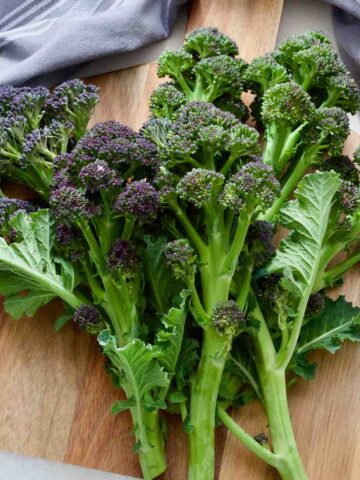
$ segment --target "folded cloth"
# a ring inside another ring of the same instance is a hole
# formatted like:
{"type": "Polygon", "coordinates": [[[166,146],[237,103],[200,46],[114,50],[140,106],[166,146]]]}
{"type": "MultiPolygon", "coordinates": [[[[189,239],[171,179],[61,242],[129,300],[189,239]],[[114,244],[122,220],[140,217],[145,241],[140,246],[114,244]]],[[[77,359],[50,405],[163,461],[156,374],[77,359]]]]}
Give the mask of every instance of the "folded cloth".
{"type": "Polygon", "coordinates": [[[360,0],[325,0],[334,6],[333,13],[334,29],[341,57],[350,70],[352,74],[360,86],[360,0]]]}
{"type": "Polygon", "coordinates": [[[108,56],[133,52],[144,46],[168,37],[180,8],[187,0],[11,0],[0,2],[0,84],[27,85],[38,84],[51,85],[71,77],[88,62],[108,56]]]}

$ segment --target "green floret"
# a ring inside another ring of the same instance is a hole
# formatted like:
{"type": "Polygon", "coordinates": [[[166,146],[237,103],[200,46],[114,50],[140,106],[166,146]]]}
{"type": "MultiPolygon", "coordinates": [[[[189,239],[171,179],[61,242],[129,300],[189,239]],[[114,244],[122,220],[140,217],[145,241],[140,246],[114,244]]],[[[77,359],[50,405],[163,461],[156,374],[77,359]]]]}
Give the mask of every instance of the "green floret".
{"type": "Polygon", "coordinates": [[[239,158],[258,154],[260,149],[258,132],[254,129],[243,124],[232,114],[219,109],[213,105],[203,102],[191,102],[180,110],[179,116],[168,132],[166,141],[157,141],[161,155],[168,166],[184,163],[189,163],[196,167],[203,167],[213,170],[217,168],[224,174],[228,172],[233,165],[239,164],[239,158]]]}
{"type": "Polygon", "coordinates": [[[327,77],[347,72],[344,65],[340,62],[338,56],[327,37],[319,32],[309,32],[302,35],[291,38],[282,43],[275,55],[277,61],[288,69],[297,83],[307,90],[315,86],[321,86],[327,77]]]}
{"type": "Polygon", "coordinates": [[[160,78],[168,76],[178,83],[186,95],[189,93],[190,89],[183,75],[183,73],[191,69],[194,63],[193,57],[182,48],[175,50],[167,50],[163,52],[159,58],[158,62],[158,66],[157,73],[160,78]]]}
{"type": "Polygon", "coordinates": [[[229,131],[231,127],[240,124],[235,116],[230,113],[222,111],[211,104],[203,102],[191,102],[182,108],[177,119],[168,135],[168,137],[164,148],[160,150],[162,156],[169,166],[186,162],[198,167],[205,167],[210,169],[214,169],[214,163],[216,158],[224,153],[229,142],[229,131]]]}
{"type": "Polygon", "coordinates": [[[297,145],[300,140],[302,131],[307,124],[313,120],[316,110],[311,98],[300,86],[293,82],[289,82],[274,86],[265,93],[261,109],[261,114],[265,127],[266,146],[264,152],[264,162],[273,166],[277,174],[281,174],[290,158],[294,155],[297,145]]]}
{"type": "Polygon", "coordinates": [[[140,130],[140,134],[145,138],[153,142],[156,146],[160,148],[164,148],[168,134],[173,124],[169,119],[165,118],[152,118],[144,123],[140,130]]]}
{"type": "Polygon", "coordinates": [[[218,31],[218,28],[208,27],[204,27],[195,30],[185,36],[184,49],[189,53],[197,55],[202,59],[209,57],[225,54],[225,55],[234,56],[238,54],[238,49],[235,43],[232,39],[218,31]]]}
{"type": "Polygon", "coordinates": [[[221,173],[203,169],[193,169],[184,176],[179,183],[176,190],[180,198],[193,204],[198,208],[200,208],[211,201],[212,199],[216,199],[224,183],[225,178],[221,173]]]}
{"type": "Polygon", "coordinates": [[[219,55],[219,56],[207,58],[199,62],[193,69],[196,79],[192,100],[212,102],[224,94],[228,93],[235,97],[239,97],[243,87],[242,77],[246,68],[246,63],[240,59],[234,59],[225,55],[219,55]]]}
{"type": "Polygon", "coordinates": [[[327,79],[325,83],[325,91],[323,94],[321,105],[323,107],[338,107],[350,113],[356,114],[360,107],[360,96],[359,89],[355,81],[347,74],[342,74],[334,76],[327,79]]]}
{"type": "Polygon", "coordinates": [[[255,209],[260,212],[265,211],[279,195],[280,187],[279,183],[274,176],[271,167],[260,162],[250,162],[242,167],[236,174],[232,175],[226,183],[220,196],[219,201],[224,208],[229,208],[239,213],[244,207],[255,209]]]}
{"type": "Polygon", "coordinates": [[[173,121],[177,117],[179,108],[183,106],[186,102],[186,98],[184,94],[177,89],[170,81],[166,83],[161,85],[155,89],[150,98],[150,106],[149,104],[150,111],[154,117],[159,118],[167,118],[173,121]]]}
{"type": "Polygon", "coordinates": [[[247,88],[245,88],[259,95],[263,95],[268,89],[280,83],[289,82],[291,78],[285,67],[281,65],[275,60],[274,55],[269,53],[262,56],[255,58],[248,66],[245,72],[244,77],[245,84],[247,88]]]}
{"type": "Polygon", "coordinates": [[[164,253],[166,263],[169,268],[176,279],[181,279],[188,283],[194,282],[195,273],[197,268],[196,264],[197,260],[197,256],[194,250],[190,245],[188,239],[179,239],[166,243],[164,253]]]}

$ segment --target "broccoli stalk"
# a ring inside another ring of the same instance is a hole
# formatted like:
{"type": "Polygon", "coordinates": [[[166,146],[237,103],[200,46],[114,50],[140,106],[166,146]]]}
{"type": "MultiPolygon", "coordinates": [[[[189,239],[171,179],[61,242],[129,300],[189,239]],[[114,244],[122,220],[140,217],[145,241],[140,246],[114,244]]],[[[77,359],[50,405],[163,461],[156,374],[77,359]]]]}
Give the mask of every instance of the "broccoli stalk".
{"type": "MultiPolygon", "coordinates": [[[[189,433],[190,453],[189,479],[213,479],[214,471],[214,434],[216,423],[216,408],[220,386],[227,359],[234,339],[249,328],[236,298],[241,302],[241,292],[233,298],[231,292],[232,283],[250,224],[256,215],[266,210],[278,193],[279,185],[270,167],[258,161],[246,162],[246,158],[257,152],[257,137],[254,130],[239,123],[236,117],[209,104],[194,101],[181,108],[175,123],[158,145],[160,156],[166,160],[158,178],[162,203],[172,211],[178,223],[178,228],[174,231],[187,236],[187,241],[179,238],[168,245],[166,252],[167,262],[176,277],[183,279],[191,293],[190,311],[202,330],[203,341],[200,361],[191,386],[190,415],[191,428],[189,433]],[[197,168],[186,170],[195,163],[197,168]],[[177,172],[182,172],[180,180],[177,172]]],[[[151,133],[145,125],[145,131],[151,133]]]]}

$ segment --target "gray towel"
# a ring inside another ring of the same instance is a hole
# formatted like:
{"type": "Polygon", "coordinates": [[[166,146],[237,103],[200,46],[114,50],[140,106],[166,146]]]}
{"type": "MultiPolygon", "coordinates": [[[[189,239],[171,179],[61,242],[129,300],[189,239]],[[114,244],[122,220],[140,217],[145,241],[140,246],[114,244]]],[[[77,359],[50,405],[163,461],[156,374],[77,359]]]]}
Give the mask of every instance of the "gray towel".
{"type": "Polygon", "coordinates": [[[341,57],[360,86],[360,0],[326,0],[334,6],[333,13],[334,29],[341,57]]]}
{"type": "Polygon", "coordinates": [[[10,83],[14,85],[33,84],[43,84],[49,86],[73,76],[88,62],[109,56],[133,52],[146,45],[168,37],[180,7],[187,0],[0,0],[0,84],[10,83]]]}

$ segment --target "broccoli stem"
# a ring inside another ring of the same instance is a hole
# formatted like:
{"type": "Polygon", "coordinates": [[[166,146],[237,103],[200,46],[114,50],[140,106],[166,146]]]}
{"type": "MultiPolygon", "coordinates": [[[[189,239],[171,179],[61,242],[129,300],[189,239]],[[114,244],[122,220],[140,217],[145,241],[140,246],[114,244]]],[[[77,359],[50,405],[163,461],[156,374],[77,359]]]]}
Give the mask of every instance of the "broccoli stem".
{"type": "Polygon", "coordinates": [[[300,180],[303,176],[308,167],[312,163],[308,159],[306,155],[302,155],[283,186],[280,195],[273,204],[263,215],[259,215],[258,219],[264,221],[273,222],[275,217],[280,211],[283,205],[289,198],[292,193],[300,180]]]}
{"type": "Polygon", "coordinates": [[[275,125],[271,125],[266,132],[266,145],[263,154],[264,163],[272,166],[277,174],[281,176],[281,174],[294,153],[296,145],[299,140],[301,132],[306,124],[302,124],[294,130],[288,127],[283,127],[275,125]]]}
{"type": "Polygon", "coordinates": [[[256,366],[258,374],[263,401],[269,424],[274,453],[280,459],[278,465],[274,465],[278,470],[283,480],[309,480],[301,461],[294,436],[287,402],[286,383],[286,373],[287,362],[283,363],[279,368],[278,363],[278,357],[269,331],[260,309],[257,305],[253,313],[256,318],[260,323],[260,328],[255,342],[256,352],[256,366]]]}
{"type": "Polygon", "coordinates": [[[106,263],[100,247],[87,220],[79,219],[76,224],[83,234],[90,250],[90,257],[94,263],[102,281],[105,293],[103,300],[102,305],[109,317],[116,334],[117,339],[120,347],[128,342],[129,338],[133,338],[137,330],[137,318],[136,307],[131,300],[127,290],[123,288],[118,288],[109,274],[106,269],[106,263]]]}
{"type": "Polygon", "coordinates": [[[300,457],[297,447],[291,423],[287,399],[285,370],[268,367],[262,363],[257,367],[266,413],[268,419],[274,453],[278,458],[276,467],[280,474],[282,480],[309,480],[300,457]]]}
{"type": "Polygon", "coordinates": [[[331,287],[335,284],[337,280],[357,263],[360,261],[360,252],[356,252],[356,253],[350,256],[344,261],[339,263],[332,268],[324,272],[322,278],[322,283],[319,283],[316,285],[317,291],[322,289],[331,287]]]}
{"type": "Polygon", "coordinates": [[[144,480],[151,480],[162,474],[167,468],[164,446],[164,438],[160,427],[159,416],[159,410],[155,410],[151,412],[146,411],[143,407],[140,406],[131,408],[131,414],[135,428],[136,448],[139,459],[144,480]]]}
{"type": "Polygon", "coordinates": [[[188,480],[209,480],[214,478],[216,409],[218,393],[219,388],[229,350],[229,339],[218,334],[214,327],[209,326],[204,329],[203,347],[200,361],[198,369],[192,385],[190,414],[192,430],[189,435],[190,447],[189,472],[188,480]]]}

